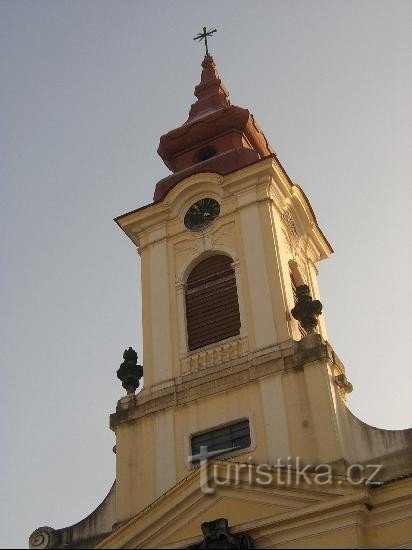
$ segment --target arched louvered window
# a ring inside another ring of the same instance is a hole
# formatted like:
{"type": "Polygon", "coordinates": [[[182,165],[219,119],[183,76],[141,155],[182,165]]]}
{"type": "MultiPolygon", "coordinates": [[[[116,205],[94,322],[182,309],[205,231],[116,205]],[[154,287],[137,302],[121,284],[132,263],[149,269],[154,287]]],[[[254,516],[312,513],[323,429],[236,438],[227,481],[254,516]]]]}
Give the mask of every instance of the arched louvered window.
{"type": "Polygon", "coordinates": [[[193,350],[212,343],[217,342],[240,333],[240,317],[236,284],[236,280],[231,258],[223,255],[215,255],[200,262],[191,272],[187,280],[186,291],[186,314],[189,350],[193,350]]]}

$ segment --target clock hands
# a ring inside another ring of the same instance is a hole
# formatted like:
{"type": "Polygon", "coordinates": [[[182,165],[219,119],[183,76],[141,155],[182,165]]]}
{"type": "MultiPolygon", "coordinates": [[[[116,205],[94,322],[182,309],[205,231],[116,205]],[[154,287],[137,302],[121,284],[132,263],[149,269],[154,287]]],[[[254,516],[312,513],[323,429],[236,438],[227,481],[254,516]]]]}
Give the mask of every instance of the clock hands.
{"type": "Polygon", "coordinates": [[[218,202],[210,198],[205,198],[193,204],[187,212],[185,218],[185,224],[188,229],[197,230],[202,229],[208,225],[219,215],[220,207],[218,202]]]}

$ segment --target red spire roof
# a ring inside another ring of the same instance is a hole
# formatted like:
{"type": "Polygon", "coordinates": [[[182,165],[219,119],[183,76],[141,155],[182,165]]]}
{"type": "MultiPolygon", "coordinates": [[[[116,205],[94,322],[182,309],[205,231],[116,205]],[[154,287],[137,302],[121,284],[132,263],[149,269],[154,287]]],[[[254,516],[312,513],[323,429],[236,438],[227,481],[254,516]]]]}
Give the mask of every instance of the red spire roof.
{"type": "Polygon", "coordinates": [[[217,72],[215,63],[211,56],[205,56],[202,65],[201,81],[195,88],[194,94],[198,99],[191,107],[187,123],[197,116],[202,115],[209,111],[218,109],[229,106],[230,102],[228,98],[229,94],[227,90],[221,81],[217,72]]]}
{"type": "Polygon", "coordinates": [[[207,54],[202,63],[201,81],[195,88],[196,101],[191,107],[187,121],[178,128],[170,131],[161,137],[158,152],[162,159],[173,174],[161,180],[156,186],[154,197],[155,202],[162,200],[170,189],[183,179],[195,173],[206,172],[215,172],[223,175],[245,166],[270,155],[274,152],[263,133],[248,110],[230,104],[227,90],[220,79],[213,58],[207,54]]]}

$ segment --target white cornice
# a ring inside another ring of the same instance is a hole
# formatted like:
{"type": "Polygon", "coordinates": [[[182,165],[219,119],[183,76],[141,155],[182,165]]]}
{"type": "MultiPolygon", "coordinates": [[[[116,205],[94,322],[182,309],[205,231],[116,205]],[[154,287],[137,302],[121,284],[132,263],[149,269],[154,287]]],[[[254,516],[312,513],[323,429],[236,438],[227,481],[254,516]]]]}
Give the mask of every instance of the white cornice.
{"type": "Polygon", "coordinates": [[[163,238],[174,236],[179,225],[177,223],[192,202],[206,196],[212,196],[224,205],[225,213],[239,208],[239,203],[229,203],[228,198],[244,196],[249,191],[254,189],[256,201],[268,200],[272,202],[280,214],[284,216],[287,211],[291,214],[300,235],[312,251],[310,255],[314,262],[329,256],[332,250],[328,242],[319,227],[308,199],[299,186],[292,183],[276,158],[270,157],[225,176],[208,172],[192,175],[178,183],[168,194],[162,202],[151,204],[116,218],[116,222],[134,243],[139,247],[159,239],[152,234],[162,228],[164,232],[163,238]]]}

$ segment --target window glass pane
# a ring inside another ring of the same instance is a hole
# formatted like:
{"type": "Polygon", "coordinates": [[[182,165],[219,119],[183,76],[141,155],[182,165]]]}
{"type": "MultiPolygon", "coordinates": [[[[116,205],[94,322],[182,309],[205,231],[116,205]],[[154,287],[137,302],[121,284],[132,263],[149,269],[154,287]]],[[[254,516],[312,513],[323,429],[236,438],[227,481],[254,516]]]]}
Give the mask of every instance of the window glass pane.
{"type": "Polygon", "coordinates": [[[231,444],[232,438],[228,435],[223,435],[212,439],[212,445],[213,449],[210,450],[213,450],[224,449],[232,446],[231,444]]]}
{"type": "Polygon", "coordinates": [[[248,447],[250,444],[250,438],[249,436],[245,436],[242,438],[234,439],[233,442],[233,447],[242,447],[240,448],[248,447]]]}
{"type": "Polygon", "coordinates": [[[249,421],[248,420],[227,426],[193,437],[191,443],[192,455],[196,455],[200,453],[200,446],[207,446],[207,452],[238,448],[245,448],[249,447],[251,442],[250,435],[249,421]]]}
{"type": "Polygon", "coordinates": [[[211,435],[208,433],[209,434],[204,434],[196,437],[192,440],[197,442],[195,443],[199,445],[210,445],[212,441],[211,435]]]}
{"type": "Polygon", "coordinates": [[[249,426],[248,422],[244,422],[231,426],[231,433],[233,436],[242,435],[249,433],[249,426]]]}

